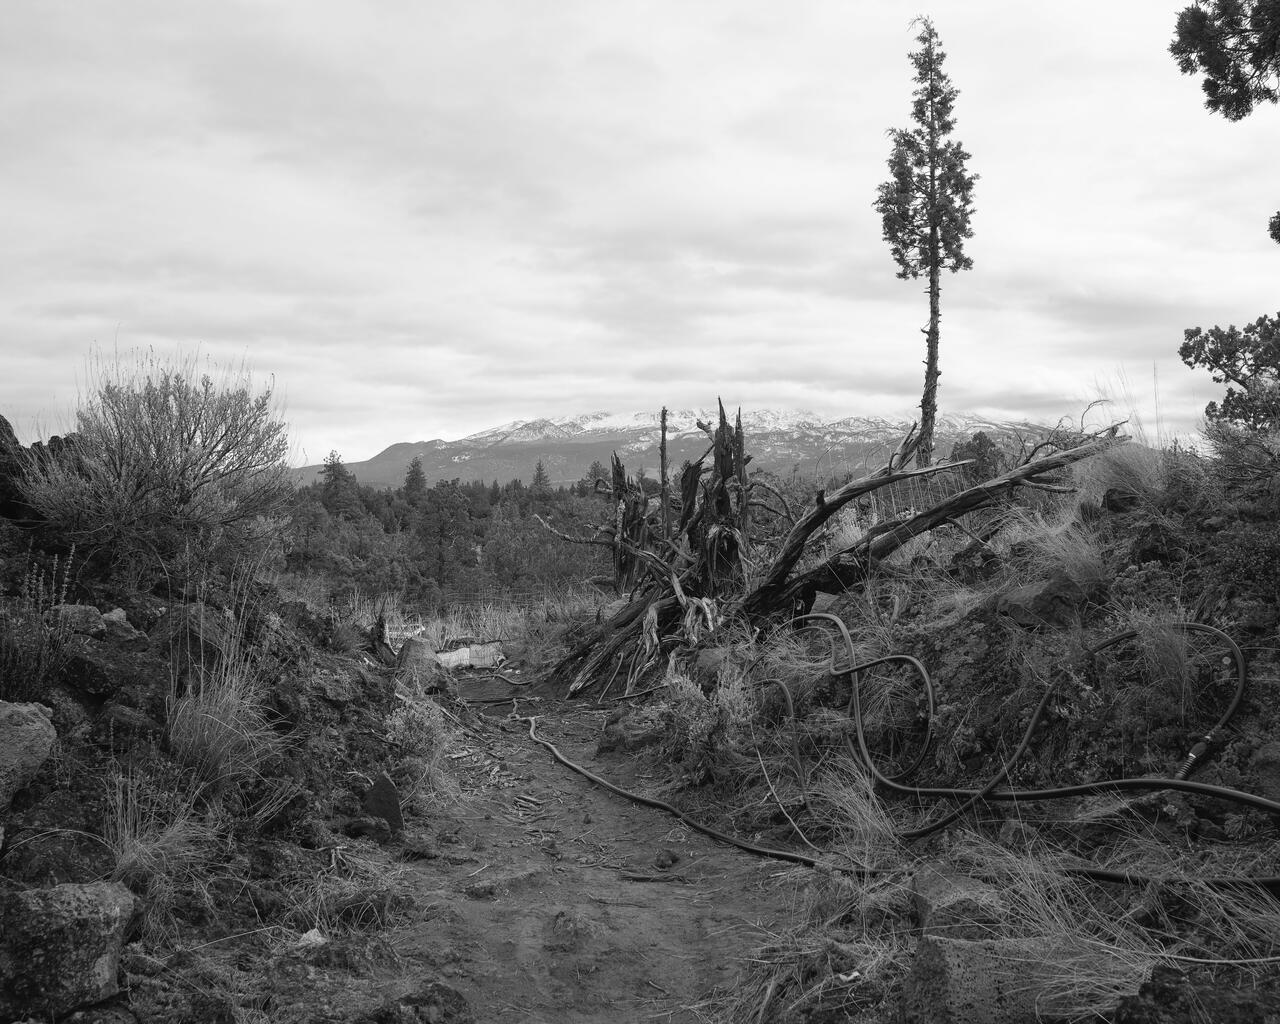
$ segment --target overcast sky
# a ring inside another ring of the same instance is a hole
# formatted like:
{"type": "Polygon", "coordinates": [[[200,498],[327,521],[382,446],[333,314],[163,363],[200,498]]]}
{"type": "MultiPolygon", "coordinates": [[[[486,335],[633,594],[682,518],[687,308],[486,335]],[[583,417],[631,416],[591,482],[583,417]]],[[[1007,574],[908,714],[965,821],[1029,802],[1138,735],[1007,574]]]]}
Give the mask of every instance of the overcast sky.
{"type": "Polygon", "coordinates": [[[1167,50],[1180,0],[1032,4],[1022,0],[938,0],[926,6],[876,0],[504,0],[242,3],[3,1],[0,16],[0,405],[24,441],[67,426],[92,350],[197,353],[222,365],[246,362],[284,396],[299,461],[319,462],[331,448],[360,461],[394,442],[457,437],[518,417],[711,404],[802,408],[829,415],[908,415],[919,399],[927,305],[921,282],[898,281],[872,204],[889,149],[885,129],[909,125],[913,14],[933,16],[959,96],[956,133],[978,174],[971,271],[943,277],[940,409],[1054,421],[1102,394],[1130,393],[1150,433],[1191,431],[1217,387],[1176,358],[1184,327],[1250,320],[1280,310],[1280,247],[1267,238],[1267,218],[1280,207],[1280,109],[1269,105],[1237,125],[1205,112],[1197,80],[1180,75],[1167,50]]]}

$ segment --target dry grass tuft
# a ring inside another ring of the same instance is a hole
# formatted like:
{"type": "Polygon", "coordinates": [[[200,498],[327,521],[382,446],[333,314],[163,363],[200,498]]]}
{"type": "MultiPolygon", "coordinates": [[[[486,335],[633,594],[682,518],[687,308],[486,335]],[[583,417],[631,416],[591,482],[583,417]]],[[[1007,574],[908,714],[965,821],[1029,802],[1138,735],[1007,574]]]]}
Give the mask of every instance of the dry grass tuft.
{"type": "Polygon", "coordinates": [[[1076,505],[1100,505],[1106,492],[1113,489],[1137,495],[1140,500],[1151,504],[1162,489],[1164,481],[1164,454],[1158,449],[1148,447],[1135,441],[1114,447],[1098,455],[1075,464],[1071,468],[1072,485],[1076,488],[1076,505]]]}
{"type": "Polygon", "coordinates": [[[816,775],[810,787],[810,817],[828,838],[826,845],[833,853],[858,866],[870,868],[899,867],[908,859],[897,838],[901,826],[893,817],[888,807],[875,793],[874,782],[869,773],[859,765],[846,760],[833,762],[816,775]]]}
{"type": "Polygon", "coordinates": [[[223,831],[198,807],[198,792],[193,786],[170,786],[166,780],[149,778],[138,772],[126,772],[116,767],[107,775],[104,839],[115,857],[111,880],[122,882],[143,898],[144,934],[155,939],[174,929],[173,912],[181,902],[202,899],[202,883],[223,831]]]}
{"type": "Polygon", "coordinates": [[[455,734],[439,706],[427,699],[404,704],[391,713],[387,721],[387,742],[399,752],[392,773],[406,806],[419,813],[425,814],[438,807],[455,803],[460,799],[461,793],[458,781],[451,771],[448,756],[455,742],[455,734]]]}
{"type": "Polygon", "coordinates": [[[303,931],[317,929],[326,933],[382,929],[392,926],[406,908],[407,898],[401,891],[400,879],[406,873],[403,867],[389,868],[379,860],[344,851],[333,869],[297,881],[285,891],[291,905],[284,915],[284,925],[303,931]]]}
{"type": "Polygon", "coordinates": [[[272,717],[254,663],[246,651],[242,636],[236,631],[215,666],[194,676],[185,693],[178,693],[176,681],[167,703],[168,738],[175,756],[194,771],[198,780],[212,792],[237,792],[260,775],[262,767],[284,750],[284,740],[272,729],[272,717]]]}

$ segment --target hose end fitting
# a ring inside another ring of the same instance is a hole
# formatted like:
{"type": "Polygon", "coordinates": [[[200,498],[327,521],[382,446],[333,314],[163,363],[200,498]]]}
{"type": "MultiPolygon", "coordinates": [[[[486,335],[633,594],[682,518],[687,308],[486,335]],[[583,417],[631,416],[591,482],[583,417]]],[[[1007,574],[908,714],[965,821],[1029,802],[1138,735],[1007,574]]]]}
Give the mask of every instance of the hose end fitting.
{"type": "Polygon", "coordinates": [[[1174,780],[1185,780],[1194,766],[1206,753],[1213,740],[1213,733],[1206,735],[1193,746],[1173,776],[1174,780]]]}

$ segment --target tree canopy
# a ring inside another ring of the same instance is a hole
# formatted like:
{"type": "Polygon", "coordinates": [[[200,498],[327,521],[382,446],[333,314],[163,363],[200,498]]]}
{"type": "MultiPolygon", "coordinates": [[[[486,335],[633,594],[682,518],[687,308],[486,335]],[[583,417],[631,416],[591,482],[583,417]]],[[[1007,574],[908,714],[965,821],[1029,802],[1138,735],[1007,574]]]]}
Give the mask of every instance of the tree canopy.
{"type": "Polygon", "coordinates": [[[1180,11],[1177,18],[1174,39],[1169,48],[1183,74],[1202,74],[1206,108],[1233,121],[1247,117],[1258,103],[1280,101],[1280,0],[1199,0],[1180,11]]]}
{"type": "Polygon", "coordinates": [[[1208,368],[1214,382],[1229,385],[1221,402],[1210,402],[1204,411],[1209,421],[1229,423],[1255,430],[1273,429],[1280,425],[1280,312],[1274,317],[1262,316],[1242,329],[1232,325],[1225,329],[1215,326],[1207,331],[1197,327],[1186,330],[1179,355],[1187,366],[1208,368]]]}

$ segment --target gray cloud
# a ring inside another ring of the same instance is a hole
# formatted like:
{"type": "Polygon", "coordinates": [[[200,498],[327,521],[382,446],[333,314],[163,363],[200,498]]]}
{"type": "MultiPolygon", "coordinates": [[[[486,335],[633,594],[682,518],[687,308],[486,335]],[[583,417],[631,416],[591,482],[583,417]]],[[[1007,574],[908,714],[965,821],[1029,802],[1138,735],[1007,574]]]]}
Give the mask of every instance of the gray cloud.
{"type": "MultiPolygon", "coordinates": [[[[704,404],[720,393],[735,404],[808,406],[823,414],[905,414],[918,400],[926,309],[920,282],[897,281],[871,203],[889,149],[884,129],[905,123],[909,106],[908,17],[890,5],[856,9],[832,0],[785,9],[761,0],[602,5],[586,0],[526,7],[499,0],[365,6],[314,4],[177,6],[157,0],[102,7],[15,0],[0,39],[0,196],[7,240],[0,252],[0,407],[26,439],[72,403],[91,345],[192,353],[275,377],[302,449],[362,459],[395,440],[458,436],[510,418],[592,409],[704,404]]],[[[1026,9],[1003,0],[940,0],[934,12],[960,92],[959,131],[980,174],[973,271],[943,279],[943,406],[1054,419],[1083,405],[1100,378],[1158,379],[1166,420],[1192,426],[1213,390],[1175,357],[1184,326],[1244,320],[1273,309],[1279,250],[1265,238],[1280,144],[1265,110],[1239,126],[1214,121],[1165,53],[1172,15],[1158,2],[1026,9]]]]}

